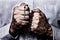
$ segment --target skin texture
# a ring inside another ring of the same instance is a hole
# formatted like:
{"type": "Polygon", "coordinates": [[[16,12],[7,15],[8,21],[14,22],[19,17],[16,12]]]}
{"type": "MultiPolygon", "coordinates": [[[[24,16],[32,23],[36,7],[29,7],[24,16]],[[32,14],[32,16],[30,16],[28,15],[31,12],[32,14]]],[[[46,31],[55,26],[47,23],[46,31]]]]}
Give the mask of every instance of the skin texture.
{"type": "Polygon", "coordinates": [[[52,29],[49,23],[48,22],[46,17],[44,13],[39,9],[38,8],[31,11],[31,14],[30,12],[30,8],[29,10],[28,4],[24,3],[19,4],[21,5],[15,7],[13,10],[13,15],[12,22],[10,27],[9,32],[13,37],[15,37],[19,34],[27,33],[31,33],[38,34],[38,36],[46,35],[47,36],[52,39],[52,35],[53,37],[52,33],[52,29]]]}
{"type": "Polygon", "coordinates": [[[47,19],[44,13],[40,9],[37,8],[37,9],[34,9],[31,13],[32,16],[31,16],[31,31],[33,31],[33,32],[38,34],[41,35],[41,34],[45,34],[46,33],[46,35],[48,35],[49,36],[52,37],[52,29],[46,18],[47,19]],[[36,26],[34,27],[34,25],[37,25],[37,27],[36,26]],[[35,22],[37,21],[38,23],[35,22]],[[36,15],[34,15],[35,13],[36,15]],[[34,16],[35,16],[35,19],[34,16]],[[36,17],[38,17],[36,18],[36,17]],[[34,21],[34,23],[33,22],[34,21]],[[34,24],[32,25],[32,24],[34,24]],[[33,14],[33,15],[32,14],[33,14]],[[36,15],[37,15],[37,16],[36,15]],[[34,20],[35,20],[35,21],[34,20]]]}
{"type": "Polygon", "coordinates": [[[27,27],[29,24],[29,16],[30,10],[27,4],[25,3],[21,3],[21,5],[17,6],[13,9],[13,16],[11,25],[9,31],[10,34],[15,37],[16,36],[20,33],[23,32],[23,28],[24,30],[28,28],[27,27]]]}

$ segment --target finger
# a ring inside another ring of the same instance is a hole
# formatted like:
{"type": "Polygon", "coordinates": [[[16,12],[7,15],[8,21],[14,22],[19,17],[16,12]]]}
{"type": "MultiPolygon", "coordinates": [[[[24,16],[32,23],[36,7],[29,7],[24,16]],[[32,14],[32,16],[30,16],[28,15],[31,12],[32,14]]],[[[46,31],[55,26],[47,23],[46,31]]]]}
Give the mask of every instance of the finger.
{"type": "Polygon", "coordinates": [[[26,25],[25,24],[29,23],[29,21],[25,21],[17,18],[16,21],[18,23],[22,25],[26,25]]]}
{"type": "Polygon", "coordinates": [[[27,16],[27,14],[28,16],[30,12],[28,11],[24,11],[24,14],[21,13],[21,15],[27,16]]]}
{"type": "Polygon", "coordinates": [[[24,16],[26,17],[22,16],[19,15],[20,16],[16,15],[18,16],[14,16],[14,19],[24,20],[28,20],[29,18],[29,16],[24,16]]]}
{"type": "Polygon", "coordinates": [[[22,22],[22,20],[18,19],[16,19],[16,22],[19,24],[23,23],[22,22]]]}
{"type": "Polygon", "coordinates": [[[23,22],[20,24],[25,25],[30,22],[28,21],[22,21],[23,22]]]}
{"type": "Polygon", "coordinates": [[[25,17],[21,15],[14,15],[14,16],[15,19],[19,18],[20,19],[25,17]]]}
{"type": "Polygon", "coordinates": [[[29,21],[19,20],[21,19],[16,19],[17,23],[21,24],[25,24],[30,22],[29,21]]]}
{"type": "Polygon", "coordinates": [[[25,16],[25,19],[29,19],[29,16],[25,16]]]}
{"type": "Polygon", "coordinates": [[[24,14],[24,11],[21,11],[17,9],[14,11],[14,15],[19,14],[24,14]]]}
{"type": "Polygon", "coordinates": [[[14,15],[18,14],[22,15],[23,14],[27,15],[31,12],[27,11],[25,11],[15,10],[14,15]]]}

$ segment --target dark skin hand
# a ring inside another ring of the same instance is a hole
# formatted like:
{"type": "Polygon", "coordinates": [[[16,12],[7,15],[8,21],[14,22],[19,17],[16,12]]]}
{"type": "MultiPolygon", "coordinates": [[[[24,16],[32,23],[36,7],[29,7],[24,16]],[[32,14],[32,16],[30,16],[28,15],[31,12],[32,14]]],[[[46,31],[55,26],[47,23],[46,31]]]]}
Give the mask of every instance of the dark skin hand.
{"type": "Polygon", "coordinates": [[[52,28],[48,22],[46,17],[44,13],[39,9],[38,8],[33,10],[32,9],[31,16],[31,31],[39,35],[43,35],[43,34],[47,35],[47,36],[52,38],[53,36],[52,28]],[[32,14],[33,14],[33,15],[32,16],[32,14]]]}
{"type": "Polygon", "coordinates": [[[22,28],[25,26],[29,25],[29,16],[30,10],[28,6],[29,5],[25,3],[21,3],[18,7],[17,5],[13,10],[13,16],[11,25],[9,31],[10,34],[15,37],[16,36],[17,36],[20,31],[21,33],[22,28]]]}
{"type": "Polygon", "coordinates": [[[21,5],[17,6],[13,9],[13,15],[12,22],[10,27],[9,32],[13,37],[16,37],[20,32],[21,34],[22,29],[24,32],[26,28],[22,28],[28,26],[28,29],[26,30],[30,30],[29,31],[37,34],[40,35],[44,34],[50,37],[54,37],[53,36],[52,32],[53,34],[52,29],[50,25],[47,20],[46,16],[45,15],[41,10],[37,8],[37,9],[32,10],[31,14],[30,12],[30,8],[29,10],[28,4],[24,3],[21,3],[21,5]]]}

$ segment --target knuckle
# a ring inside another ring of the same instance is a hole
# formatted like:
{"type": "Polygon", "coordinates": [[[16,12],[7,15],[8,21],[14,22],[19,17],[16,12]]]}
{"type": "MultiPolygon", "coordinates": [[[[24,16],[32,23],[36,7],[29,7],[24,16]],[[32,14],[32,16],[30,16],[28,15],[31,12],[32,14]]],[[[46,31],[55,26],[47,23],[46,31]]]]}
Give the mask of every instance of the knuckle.
{"type": "Polygon", "coordinates": [[[25,16],[25,19],[29,19],[29,16],[25,16]]]}

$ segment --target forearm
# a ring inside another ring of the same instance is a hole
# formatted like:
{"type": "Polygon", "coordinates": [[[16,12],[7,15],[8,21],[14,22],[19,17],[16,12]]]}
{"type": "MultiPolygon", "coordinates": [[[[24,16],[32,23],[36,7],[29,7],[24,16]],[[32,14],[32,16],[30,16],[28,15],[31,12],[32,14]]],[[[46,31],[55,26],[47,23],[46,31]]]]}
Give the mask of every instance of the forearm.
{"type": "Polygon", "coordinates": [[[47,36],[52,37],[53,37],[53,31],[51,26],[49,26],[47,30],[47,36]]]}
{"type": "Polygon", "coordinates": [[[44,37],[44,38],[47,38],[48,40],[53,40],[53,30],[52,30],[52,27],[50,25],[47,25],[41,28],[38,28],[34,32],[36,34],[43,37],[42,38],[44,37]],[[46,26],[48,26],[46,27],[46,26]],[[48,27],[48,28],[47,28],[48,27]],[[43,29],[42,28],[43,28],[43,29]],[[45,28],[45,29],[44,28],[45,28]],[[46,30],[47,29],[47,30],[46,30]]]}
{"type": "Polygon", "coordinates": [[[18,36],[19,34],[23,34],[28,31],[29,27],[29,24],[25,25],[16,24],[18,23],[14,20],[13,20],[10,27],[9,31],[10,35],[12,35],[14,37],[18,36]]]}
{"type": "Polygon", "coordinates": [[[17,30],[15,29],[11,26],[10,27],[9,32],[11,36],[16,37],[18,34],[17,30]]]}
{"type": "Polygon", "coordinates": [[[13,35],[11,36],[16,37],[18,34],[19,28],[16,23],[15,20],[12,20],[12,23],[11,23],[9,31],[10,35],[13,35]]]}

